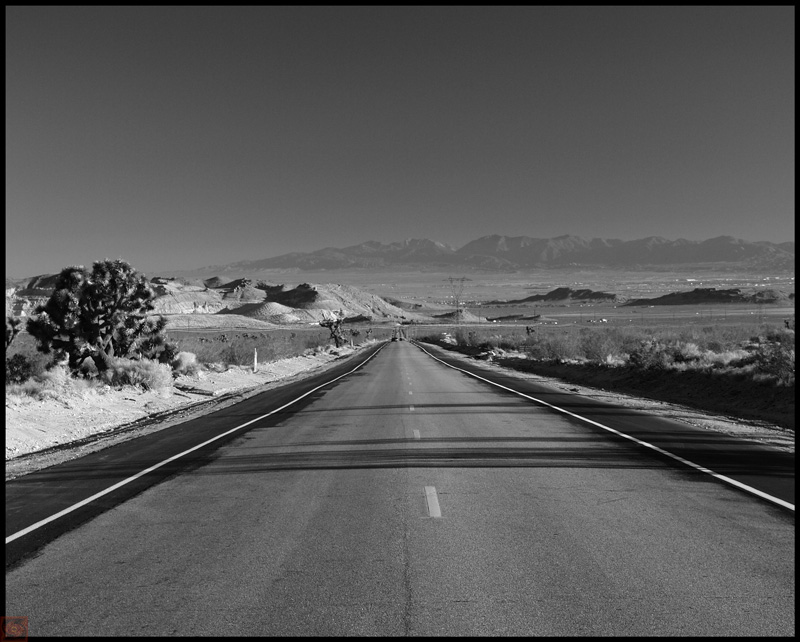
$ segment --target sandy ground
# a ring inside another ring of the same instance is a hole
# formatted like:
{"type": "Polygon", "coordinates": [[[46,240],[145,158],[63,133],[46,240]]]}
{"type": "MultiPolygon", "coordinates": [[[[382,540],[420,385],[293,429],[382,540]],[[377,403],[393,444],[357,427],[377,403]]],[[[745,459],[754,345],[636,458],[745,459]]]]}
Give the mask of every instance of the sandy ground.
{"type": "MultiPolygon", "coordinates": [[[[211,368],[193,377],[180,376],[170,393],[143,392],[135,388],[94,390],[62,397],[57,400],[36,401],[30,398],[6,394],[6,480],[83,455],[138,436],[159,430],[238,402],[245,398],[329,367],[331,363],[355,352],[350,347],[261,364],[255,374],[250,367],[211,368]]],[[[623,406],[669,414],[674,419],[712,431],[741,437],[794,453],[794,433],[768,424],[715,415],[680,405],[666,403],[581,385],[569,384],[557,379],[515,371],[483,361],[484,366],[518,378],[532,380],[623,406]]],[[[450,352],[454,358],[472,361],[469,357],[450,352]]]]}

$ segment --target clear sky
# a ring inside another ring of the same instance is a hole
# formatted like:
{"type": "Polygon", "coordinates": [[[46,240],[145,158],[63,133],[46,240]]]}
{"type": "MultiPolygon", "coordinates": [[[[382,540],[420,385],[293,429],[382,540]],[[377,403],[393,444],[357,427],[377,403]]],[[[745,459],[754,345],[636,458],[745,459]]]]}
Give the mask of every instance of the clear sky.
{"type": "Polygon", "coordinates": [[[147,274],[362,243],[425,237],[458,246],[486,234],[548,238],[565,234],[628,240],[652,236],[701,240],[725,234],[752,241],[781,242],[794,239],[794,7],[587,8],[583,7],[127,7],[6,7],[6,274],[14,278],[55,272],[66,266],[122,257],[147,274]]]}

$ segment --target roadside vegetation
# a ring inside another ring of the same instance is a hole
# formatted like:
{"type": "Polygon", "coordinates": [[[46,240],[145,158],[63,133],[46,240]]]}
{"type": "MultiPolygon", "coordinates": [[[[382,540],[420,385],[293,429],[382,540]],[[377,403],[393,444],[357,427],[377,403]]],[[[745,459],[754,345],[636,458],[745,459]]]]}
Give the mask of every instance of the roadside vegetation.
{"type": "MultiPolygon", "coordinates": [[[[714,371],[722,373],[748,374],[754,381],[772,383],[778,386],[794,386],[795,331],[793,318],[789,324],[732,325],[675,327],[671,326],[641,328],[628,326],[613,327],[560,327],[534,326],[531,333],[520,331],[509,334],[493,332],[491,328],[458,328],[450,334],[458,347],[474,349],[467,352],[506,351],[522,352],[532,361],[601,365],[616,367],[624,366],[646,371],[714,371]]],[[[421,340],[441,342],[441,335],[429,335],[421,340]]]]}
{"type": "Polygon", "coordinates": [[[53,293],[46,302],[36,307],[35,312],[24,325],[27,334],[33,341],[33,350],[8,352],[21,335],[21,320],[6,317],[6,392],[42,398],[61,394],[71,388],[81,390],[94,389],[104,386],[136,386],[157,391],[172,384],[170,363],[175,359],[177,347],[167,341],[164,332],[166,322],[163,317],[149,317],[156,296],[147,279],[122,260],[104,260],[95,262],[91,270],[78,266],[64,268],[58,276],[53,293]]]}
{"type": "MultiPolygon", "coordinates": [[[[316,354],[333,348],[329,331],[321,327],[295,330],[283,329],[259,332],[224,332],[216,331],[185,333],[169,333],[168,341],[175,346],[176,354],[168,365],[145,359],[115,359],[113,367],[102,378],[89,364],[73,374],[64,364],[60,365],[49,355],[37,351],[35,338],[24,332],[18,335],[6,353],[6,392],[41,398],[55,395],[71,386],[77,391],[129,385],[144,389],[161,391],[171,388],[174,376],[182,374],[191,375],[210,368],[253,367],[256,353],[259,364],[309,354],[316,354]]],[[[347,343],[352,337],[356,346],[367,339],[366,328],[362,328],[355,338],[346,329],[347,343]]],[[[373,338],[387,338],[391,331],[378,329],[368,335],[373,338]]]]}
{"type": "Polygon", "coordinates": [[[560,378],[569,382],[610,389],[688,405],[718,413],[771,422],[794,430],[795,360],[795,327],[793,318],[783,323],[739,324],[677,327],[673,326],[563,327],[537,326],[501,334],[491,328],[455,328],[444,337],[440,332],[419,339],[522,371],[560,378]]]}
{"type": "Polygon", "coordinates": [[[6,394],[31,397],[42,400],[76,393],[80,395],[99,393],[109,388],[129,387],[160,392],[170,390],[177,375],[192,375],[208,368],[253,367],[255,359],[262,363],[328,350],[332,341],[337,348],[350,343],[358,344],[374,338],[388,338],[389,331],[356,324],[346,326],[340,318],[336,324],[321,324],[290,330],[235,332],[212,330],[201,332],[168,331],[165,317],[152,314],[155,294],[148,281],[125,261],[97,261],[91,270],[80,267],[65,268],[59,276],[53,293],[27,320],[6,316],[6,394]]]}

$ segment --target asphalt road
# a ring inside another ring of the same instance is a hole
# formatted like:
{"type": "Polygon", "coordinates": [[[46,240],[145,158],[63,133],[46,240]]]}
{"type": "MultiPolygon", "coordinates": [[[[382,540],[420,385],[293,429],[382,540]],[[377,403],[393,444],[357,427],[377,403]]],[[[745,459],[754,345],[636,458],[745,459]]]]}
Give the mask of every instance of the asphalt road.
{"type": "Polygon", "coordinates": [[[249,425],[7,544],[6,615],[28,617],[32,635],[794,635],[794,512],[574,416],[594,413],[594,422],[658,438],[659,429],[668,434],[660,443],[726,467],[724,473],[781,494],[793,484],[794,462],[763,449],[744,454],[749,447],[726,438],[716,456],[712,437],[667,420],[593,403],[527,383],[524,392],[573,412],[565,414],[445,366],[408,342],[390,343],[356,371],[314,391],[321,380],[258,396],[201,420],[103,451],[103,459],[81,460],[6,484],[8,536],[40,521],[52,494],[64,505],[128,476],[159,453],[179,453],[186,444],[252,421],[249,425]],[[301,401],[276,412],[290,397],[306,393],[301,401]],[[90,504],[105,504],[88,514],[90,504]]]}

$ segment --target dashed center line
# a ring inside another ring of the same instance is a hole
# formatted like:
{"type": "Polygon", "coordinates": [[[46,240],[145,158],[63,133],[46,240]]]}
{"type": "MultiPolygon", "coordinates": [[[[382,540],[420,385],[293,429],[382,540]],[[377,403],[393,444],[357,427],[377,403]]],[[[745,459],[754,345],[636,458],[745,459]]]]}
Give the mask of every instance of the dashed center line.
{"type": "Polygon", "coordinates": [[[430,486],[426,486],[425,490],[429,516],[432,518],[441,518],[441,512],[435,487],[430,486]]]}

